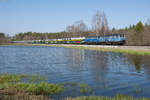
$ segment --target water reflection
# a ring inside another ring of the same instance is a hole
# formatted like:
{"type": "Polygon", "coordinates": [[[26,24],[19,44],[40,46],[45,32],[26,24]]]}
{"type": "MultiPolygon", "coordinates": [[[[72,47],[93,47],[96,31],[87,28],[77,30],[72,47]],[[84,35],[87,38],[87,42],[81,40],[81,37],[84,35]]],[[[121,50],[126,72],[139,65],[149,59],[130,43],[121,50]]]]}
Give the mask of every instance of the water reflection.
{"type": "MultiPolygon", "coordinates": [[[[0,47],[0,73],[6,72],[11,73],[24,73],[45,75],[48,79],[48,82],[56,83],[67,82],[85,83],[92,87],[94,96],[95,95],[112,96],[118,93],[130,95],[137,97],[150,97],[150,56],[139,56],[116,53],[107,52],[93,51],[85,50],[71,49],[56,47],[36,47],[14,46],[8,47],[10,46],[7,47],[0,47]],[[134,93],[134,89],[137,84],[139,88],[145,90],[141,92],[142,93],[136,94],[134,93]]],[[[65,93],[60,95],[62,97],[71,96],[75,96],[86,95],[84,94],[79,94],[81,93],[77,90],[73,91],[74,90],[68,90],[70,91],[65,91],[65,93]]],[[[92,95],[90,94],[85,94],[88,95],[92,95]]]]}
{"type": "Polygon", "coordinates": [[[139,72],[141,71],[141,66],[142,68],[141,63],[142,65],[142,59],[144,59],[140,56],[134,55],[127,55],[128,59],[128,61],[130,61],[133,65],[138,73],[139,72]]]}
{"type": "Polygon", "coordinates": [[[70,50],[65,50],[64,54],[66,54],[67,60],[69,65],[67,65],[72,67],[70,67],[72,71],[76,71],[76,72],[84,70],[83,69],[83,67],[85,59],[84,56],[85,58],[84,54],[84,50],[77,50],[74,49],[70,50]]]}
{"type": "Polygon", "coordinates": [[[107,66],[108,62],[107,64],[108,60],[107,53],[95,51],[96,52],[85,50],[86,51],[85,53],[86,59],[86,63],[88,63],[89,69],[91,73],[90,76],[91,74],[92,78],[93,80],[94,78],[93,83],[96,83],[97,86],[95,87],[99,87],[101,83],[102,85],[103,83],[103,87],[106,81],[106,77],[108,69],[107,67],[109,66],[107,66]]]}
{"type": "Polygon", "coordinates": [[[128,60],[131,64],[132,62],[132,64],[135,68],[137,72],[144,73],[145,76],[146,74],[146,76],[150,82],[150,56],[145,56],[131,55],[127,55],[128,60]]]}

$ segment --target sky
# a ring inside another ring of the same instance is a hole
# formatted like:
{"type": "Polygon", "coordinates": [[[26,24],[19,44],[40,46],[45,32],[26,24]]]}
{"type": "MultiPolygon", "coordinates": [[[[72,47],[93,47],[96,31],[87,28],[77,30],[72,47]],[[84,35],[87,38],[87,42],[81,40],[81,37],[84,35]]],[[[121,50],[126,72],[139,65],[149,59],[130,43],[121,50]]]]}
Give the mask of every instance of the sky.
{"type": "Polygon", "coordinates": [[[66,26],[70,25],[77,21],[83,20],[88,27],[91,27],[93,15],[98,11],[106,13],[110,29],[111,28],[113,27],[118,28],[123,28],[130,25],[131,24],[135,24],[139,21],[142,21],[143,23],[147,22],[148,19],[150,19],[150,0],[0,0],[0,32],[3,32],[12,36],[20,32],[58,32],[66,30],[66,26]]]}

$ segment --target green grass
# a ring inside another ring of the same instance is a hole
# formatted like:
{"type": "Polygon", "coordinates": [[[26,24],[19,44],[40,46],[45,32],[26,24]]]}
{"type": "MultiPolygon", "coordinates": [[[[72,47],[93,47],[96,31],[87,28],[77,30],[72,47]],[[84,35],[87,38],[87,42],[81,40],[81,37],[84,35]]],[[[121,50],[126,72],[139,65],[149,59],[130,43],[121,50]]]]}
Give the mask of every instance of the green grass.
{"type": "Polygon", "coordinates": [[[23,92],[35,95],[44,95],[53,94],[57,94],[63,91],[64,88],[63,85],[58,84],[54,84],[48,83],[44,80],[46,80],[45,77],[41,76],[33,75],[22,74],[18,75],[12,75],[5,73],[6,74],[1,74],[0,77],[0,90],[12,88],[14,88],[20,91],[25,91],[23,92]],[[27,80],[25,82],[21,81],[23,80],[27,80]]]}
{"type": "Polygon", "coordinates": [[[52,84],[46,82],[42,82],[38,84],[32,83],[18,83],[12,86],[16,88],[16,89],[23,90],[28,93],[35,95],[45,95],[56,94],[60,93],[63,89],[63,86],[62,85],[52,84]]]}
{"type": "MultiPolygon", "coordinates": [[[[126,54],[132,54],[132,55],[150,55],[150,51],[145,51],[145,50],[133,50],[133,49],[119,49],[119,48],[107,48],[107,47],[106,48],[96,48],[96,47],[75,47],[75,46],[70,46],[68,47],[68,46],[65,46],[65,47],[67,47],[67,48],[74,48],[74,49],[96,50],[96,51],[104,51],[104,52],[116,52],[116,53],[126,53],[126,54]]],[[[63,46],[64,47],[64,46],[63,46]]]]}
{"type": "Polygon", "coordinates": [[[80,88],[80,93],[84,94],[87,93],[91,93],[92,91],[90,87],[89,88],[88,84],[82,83],[79,84],[80,88]]]}

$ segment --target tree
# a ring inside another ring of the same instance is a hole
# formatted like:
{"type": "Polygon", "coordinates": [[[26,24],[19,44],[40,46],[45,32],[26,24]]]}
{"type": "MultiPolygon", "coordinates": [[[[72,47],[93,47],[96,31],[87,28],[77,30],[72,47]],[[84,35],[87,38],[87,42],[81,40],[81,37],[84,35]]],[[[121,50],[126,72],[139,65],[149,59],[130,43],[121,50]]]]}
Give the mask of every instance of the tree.
{"type": "Polygon", "coordinates": [[[113,33],[117,31],[114,26],[111,30],[112,34],[113,33]]]}
{"type": "Polygon", "coordinates": [[[147,22],[148,24],[149,26],[150,24],[150,20],[149,18],[147,22]]]}
{"type": "Polygon", "coordinates": [[[77,29],[78,32],[83,33],[81,32],[86,32],[87,31],[87,27],[83,20],[76,22],[76,25],[75,25],[77,29]]]}
{"type": "MultiPolygon", "coordinates": [[[[140,20],[136,25],[133,31],[133,34],[130,36],[127,37],[131,39],[130,41],[134,44],[132,45],[142,45],[143,43],[144,38],[144,34],[141,32],[144,30],[144,26],[142,22],[140,20]]],[[[128,34],[129,36],[129,33],[128,34]]]]}
{"type": "Polygon", "coordinates": [[[142,22],[140,21],[136,24],[135,28],[135,32],[138,34],[140,33],[144,30],[144,26],[142,22]]]}
{"type": "Polygon", "coordinates": [[[98,10],[94,16],[93,15],[92,25],[93,23],[92,28],[95,33],[96,31],[96,35],[99,36],[101,28],[101,15],[99,11],[98,10]]]}
{"type": "Polygon", "coordinates": [[[76,28],[77,36],[80,37],[84,36],[84,33],[87,32],[88,29],[86,25],[83,20],[76,22],[75,26],[76,28]]]}
{"type": "Polygon", "coordinates": [[[6,36],[5,33],[0,33],[0,43],[5,43],[9,42],[9,36],[6,36]]]}
{"type": "Polygon", "coordinates": [[[102,18],[102,23],[101,32],[103,35],[107,32],[109,31],[108,23],[107,18],[105,13],[103,11],[102,18]]]}
{"type": "Polygon", "coordinates": [[[0,38],[5,38],[5,34],[4,33],[0,33],[0,38]]]}
{"type": "Polygon", "coordinates": [[[97,37],[98,36],[103,35],[107,32],[108,32],[109,29],[108,24],[107,18],[105,13],[103,12],[104,13],[100,13],[98,10],[95,15],[93,17],[92,24],[92,28],[94,32],[96,32],[97,37]]]}
{"type": "Polygon", "coordinates": [[[132,26],[133,30],[135,27],[134,23],[132,26]]]}
{"type": "Polygon", "coordinates": [[[80,20],[82,21],[78,21],[76,22],[72,25],[67,26],[66,28],[66,32],[70,33],[71,35],[71,37],[79,37],[83,36],[85,32],[87,32],[88,29],[85,23],[83,22],[85,21],[80,20]]]}

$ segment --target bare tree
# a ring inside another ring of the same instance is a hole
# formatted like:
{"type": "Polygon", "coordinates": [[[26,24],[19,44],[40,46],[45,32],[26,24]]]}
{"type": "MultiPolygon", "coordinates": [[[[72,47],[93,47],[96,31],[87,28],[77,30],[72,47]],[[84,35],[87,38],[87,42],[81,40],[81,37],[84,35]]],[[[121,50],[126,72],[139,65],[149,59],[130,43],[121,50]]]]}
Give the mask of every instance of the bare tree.
{"type": "Polygon", "coordinates": [[[103,35],[107,32],[109,31],[108,23],[107,18],[105,13],[103,11],[102,18],[102,23],[101,28],[101,32],[103,35]]]}
{"type": "Polygon", "coordinates": [[[71,33],[72,31],[72,25],[70,25],[66,27],[66,32],[67,32],[71,33]]]}
{"type": "Polygon", "coordinates": [[[82,21],[78,21],[76,22],[72,25],[67,26],[66,28],[66,32],[70,33],[71,35],[71,37],[78,37],[83,36],[83,33],[87,31],[88,28],[87,27],[85,23],[81,20],[82,21]]]}
{"type": "Polygon", "coordinates": [[[87,32],[88,29],[85,23],[83,23],[85,22],[81,20],[81,21],[76,22],[75,26],[76,28],[77,36],[82,37],[83,36],[85,32],[87,32]]]}
{"type": "Polygon", "coordinates": [[[100,13],[98,10],[94,16],[93,15],[92,25],[92,29],[94,33],[95,31],[97,36],[104,35],[105,32],[108,32],[109,28],[108,27],[108,23],[106,15],[103,11],[103,13],[100,13]]]}
{"type": "Polygon", "coordinates": [[[149,18],[147,22],[148,24],[149,26],[150,24],[150,20],[149,18]]]}
{"type": "Polygon", "coordinates": [[[93,17],[92,24],[92,28],[93,32],[96,32],[96,35],[99,36],[101,28],[101,15],[99,11],[97,11],[95,15],[93,17]]]}
{"type": "Polygon", "coordinates": [[[48,40],[48,33],[45,33],[45,39],[48,40]]]}
{"type": "Polygon", "coordinates": [[[80,32],[86,32],[87,31],[87,27],[83,20],[82,20],[78,22],[76,26],[77,27],[77,31],[80,32]]]}

